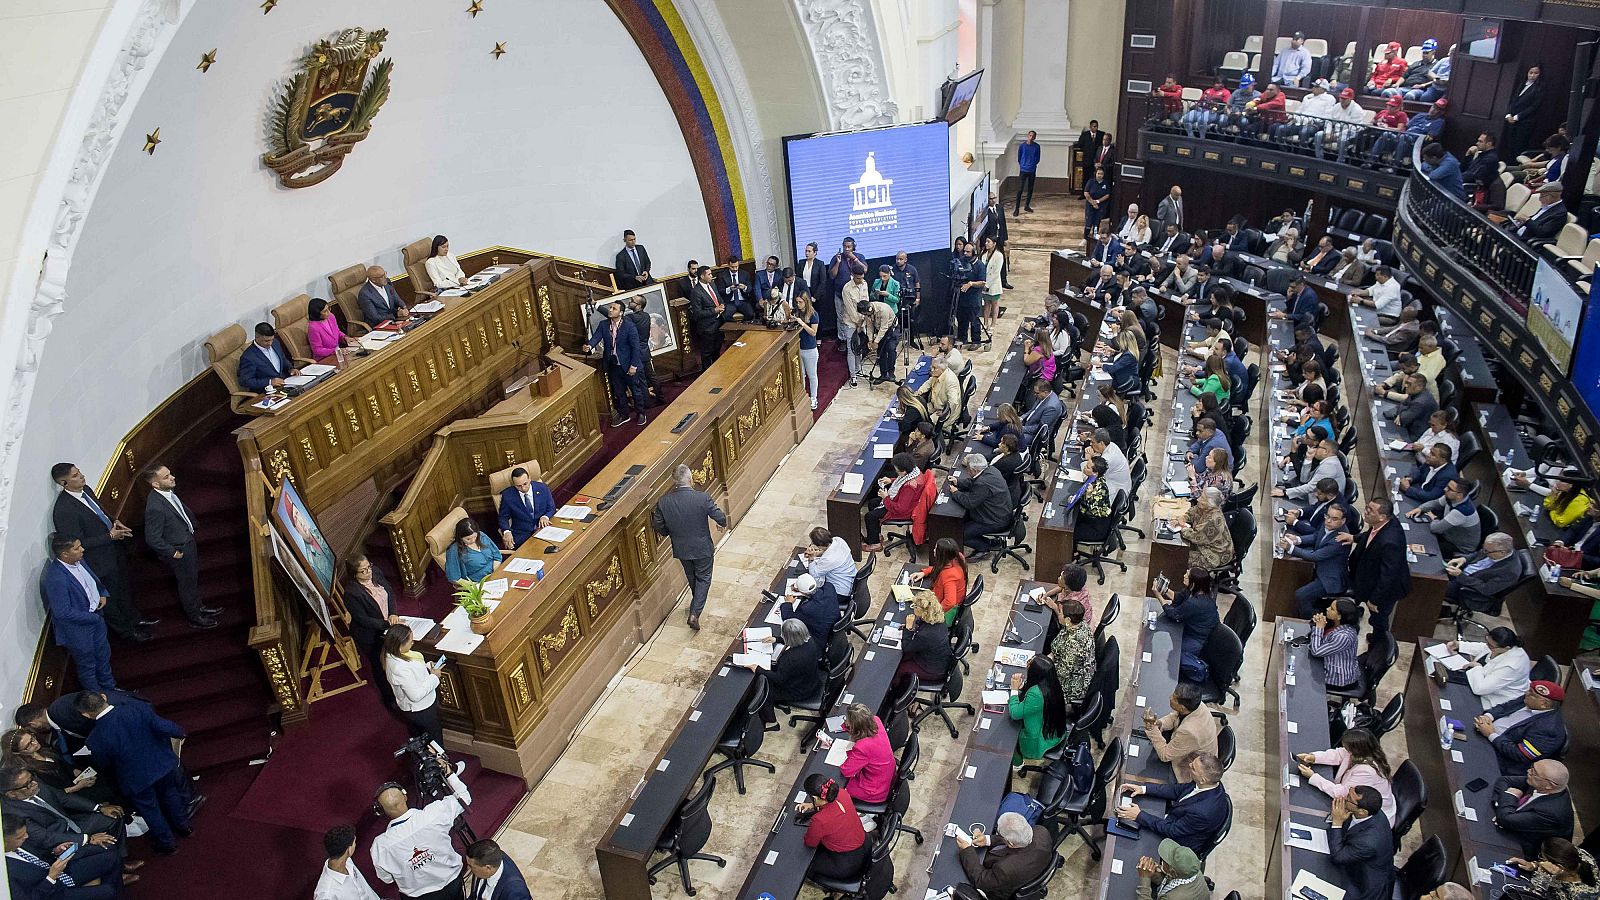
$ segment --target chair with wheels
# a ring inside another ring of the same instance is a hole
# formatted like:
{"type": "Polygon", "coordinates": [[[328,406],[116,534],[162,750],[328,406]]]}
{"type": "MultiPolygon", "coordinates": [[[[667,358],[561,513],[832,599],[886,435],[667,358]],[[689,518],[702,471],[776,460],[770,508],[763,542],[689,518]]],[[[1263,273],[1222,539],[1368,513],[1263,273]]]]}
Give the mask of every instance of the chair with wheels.
{"type": "Polygon", "coordinates": [[[852,658],[847,656],[827,672],[822,690],[813,697],[777,707],[786,713],[800,709],[802,713],[790,715],[789,726],[794,728],[799,721],[812,722],[812,728],[799,744],[803,748],[808,746],[816,731],[825,721],[825,711],[832,709],[849,680],[853,669],[852,658]]]}
{"type": "Polygon", "coordinates": [[[745,793],[743,770],[745,766],[752,766],[775,774],[775,768],[772,764],[753,758],[763,744],[765,729],[759,714],[768,701],[770,688],[766,678],[758,673],[746,705],[729,724],[714,750],[727,758],[705,771],[705,777],[710,778],[728,768],[733,768],[737,790],[741,795],[745,793]]]}
{"type": "Polygon", "coordinates": [[[1546,654],[1532,665],[1529,676],[1531,680],[1542,680],[1560,683],[1560,670],[1559,665],[1553,656],[1546,654]]]}
{"type": "Polygon", "coordinates": [[[1258,618],[1252,604],[1244,594],[1235,592],[1229,609],[1222,620],[1222,624],[1234,632],[1242,646],[1248,646],[1249,641],[1258,623],[1258,618]]]}
{"type": "MultiPolygon", "coordinates": [[[[1466,588],[1458,588],[1455,602],[1446,601],[1442,620],[1452,622],[1458,640],[1466,639],[1482,641],[1490,627],[1479,621],[1475,614],[1480,612],[1493,617],[1499,617],[1507,597],[1538,577],[1538,569],[1529,550],[1522,549],[1515,551],[1521,568],[1517,579],[1507,589],[1489,596],[1466,588]],[[1469,639],[1468,633],[1475,635],[1469,639]]],[[[1489,508],[1488,504],[1479,505],[1480,514],[1489,508]]],[[[1480,528],[1482,534],[1488,533],[1480,528]]]]}
{"type": "Polygon", "coordinates": [[[1418,847],[1396,871],[1395,897],[1399,900],[1419,900],[1442,885],[1448,877],[1449,860],[1441,838],[1437,835],[1431,835],[1418,847]]]}
{"type": "Polygon", "coordinates": [[[1221,704],[1225,698],[1231,697],[1234,702],[1233,710],[1238,711],[1241,702],[1240,695],[1233,687],[1243,660],[1243,647],[1232,630],[1227,628],[1214,628],[1200,654],[1210,668],[1208,682],[1201,686],[1202,701],[1209,704],[1221,704]]]}
{"type": "Polygon", "coordinates": [[[1112,593],[1108,598],[1100,614],[1099,620],[1094,629],[1093,639],[1096,646],[1102,646],[1104,633],[1117,619],[1120,613],[1120,596],[1116,593],[1112,593]]]}
{"type": "Polygon", "coordinates": [[[920,683],[915,675],[907,674],[896,681],[891,687],[892,694],[886,699],[884,707],[879,713],[892,749],[898,750],[905,746],[912,733],[912,727],[909,709],[913,702],[920,683]]]}
{"type": "Polygon", "coordinates": [[[1404,691],[1397,691],[1379,713],[1375,716],[1372,727],[1375,737],[1380,738],[1396,729],[1403,720],[1406,704],[1404,691]]]}
{"type": "Polygon", "coordinates": [[[1090,849],[1093,859],[1099,861],[1103,854],[1104,827],[1110,787],[1117,777],[1124,750],[1121,738],[1116,736],[1110,740],[1097,765],[1093,782],[1089,791],[1081,794],[1072,791],[1070,781],[1062,788],[1066,795],[1061,801],[1054,823],[1057,827],[1057,848],[1070,835],[1079,835],[1090,849]],[[1091,833],[1091,829],[1100,829],[1100,839],[1091,833]]]}
{"type": "Polygon", "coordinates": [[[718,856],[700,853],[710,837],[713,823],[707,810],[716,786],[715,778],[708,774],[703,780],[700,790],[680,805],[667,829],[656,845],[655,852],[668,854],[667,858],[651,865],[647,872],[649,884],[656,884],[656,874],[670,866],[676,866],[686,894],[693,897],[697,892],[691,880],[687,863],[692,860],[714,862],[720,868],[726,867],[726,860],[718,856]]]}
{"type": "Polygon", "coordinates": [[[1086,564],[1092,567],[1097,574],[1097,583],[1103,585],[1105,581],[1104,563],[1116,564],[1121,572],[1128,572],[1127,564],[1109,554],[1122,552],[1124,545],[1117,525],[1124,518],[1127,502],[1125,494],[1119,491],[1113,500],[1109,514],[1105,518],[1089,517],[1084,510],[1079,509],[1074,540],[1073,562],[1086,564]]]}
{"type": "MultiPolygon", "coordinates": [[[[969,633],[963,636],[959,635],[953,636],[952,643],[957,647],[942,683],[919,685],[915,704],[922,707],[913,717],[913,729],[919,729],[923,720],[931,715],[938,715],[947,727],[952,739],[958,738],[959,732],[947,711],[958,709],[963,710],[970,716],[976,712],[971,705],[960,701],[964,682],[961,663],[971,645],[971,638],[969,633]]],[[[963,631],[963,624],[958,620],[957,631],[963,631]]]]}
{"type": "Polygon", "coordinates": [[[1101,698],[1099,717],[1079,722],[1078,734],[1092,737],[1097,747],[1105,748],[1104,731],[1115,715],[1117,695],[1120,685],[1120,650],[1118,640],[1114,635],[1108,637],[1097,658],[1096,670],[1089,689],[1101,698]]]}
{"type": "Polygon", "coordinates": [[[1218,735],[1218,760],[1224,774],[1230,769],[1236,757],[1237,747],[1235,731],[1230,726],[1225,724],[1220,729],[1218,735]]]}
{"type": "Polygon", "coordinates": [[[1407,759],[1394,769],[1391,785],[1396,805],[1396,816],[1393,830],[1396,843],[1405,836],[1417,822],[1428,803],[1428,791],[1420,771],[1412,761],[1407,759]]]}

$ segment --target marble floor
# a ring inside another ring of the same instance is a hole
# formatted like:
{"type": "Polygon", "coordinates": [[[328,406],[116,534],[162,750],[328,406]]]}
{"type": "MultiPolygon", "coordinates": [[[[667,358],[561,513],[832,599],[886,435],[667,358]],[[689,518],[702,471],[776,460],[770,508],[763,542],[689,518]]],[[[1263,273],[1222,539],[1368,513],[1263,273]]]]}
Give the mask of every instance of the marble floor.
{"type": "MultiPolygon", "coordinates": [[[[889,400],[889,389],[863,387],[844,388],[809,435],[779,468],[746,518],[730,534],[717,555],[714,583],[699,634],[682,624],[686,598],[653,638],[637,652],[592,710],[557,763],[512,814],[498,838],[542,899],[603,897],[593,849],[744,621],[778,561],[814,525],[824,523],[825,500],[889,400]]],[[[1263,900],[1269,832],[1264,825],[1264,715],[1251,688],[1263,684],[1270,628],[1258,628],[1247,650],[1241,678],[1243,709],[1229,715],[1238,736],[1238,757],[1225,782],[1236,804],[1233,831],[1210,865],[1220,899],[1233,889],[1249,900],[1263,900]]],[[[711,809],[715,829],[705,850],[728,860],[725,869],[706,862],[690,864],[700,899],[735,897],[802,762],[792,730],[767,735],[758,757],[777,766],[776,775],[751,770],[746,795],[737,794],[730,778],[721,778],[711,809]]],[[[1008,338],[1020,313],[1043,309],[1050,250],[1081,243],[1081,204],[1064,197],[1040,197],[1034,213],[1011,219],[1013,291],[1007,292],[1000,332],[1008,338]]],[[[907,823],[932,836],[939,832],[964,745],[935,724],[922,730],[923,753],[907,823]]],[[[992,647],[1002,631],[1008,602],[1024,572],[1009,560],[995,577],[985,571],[990,601],[977,604],[975,639],[992,647]]],[[[1100,871],[1083,842],[1073,837],[1060,846],[1067,862],[1050,887],[1051,898],[1095,897],[1100,871]]],[[[894,853],[899,897],[922,898],[934,841],[919,847],[907,838],[894,853]]],[[[1130,535],[1126,575],[1109,566],[1105,585],[1089,584],[1097,596],[1142,594],[1149,557],[1130,535]]],[[[1270,558],[1265,535],[1248,562],[1242,590],[1253,599],[1261,595],[1270,558]]],[[[905,559],[901,553],[878,567],[873,594],[881,596],[905,559]]],[[[998,364],[998,351],[973,354],[980,386],[989,383],[998,364]]],[[[1124,648],[1135,640],[1139,617],[1124,615],[1111,628],[1124,648]]],[[[685,895],[676,875],[664,872],[654,894],[665,899],[685,895]]],[[[1410,659],[1406,653],[1380,691],[1380,701],[1399,689],[1410,659]]],[[[1401,729],[1385,740],[1393,764],[1405,756],[1401,729]]],[[[1174,366],[1168,350],[1160,394],[1171,397],[1174,366]]],[[[1155,434],[1164,433],[1171,404],[1159,403],[1155,434]]],[[[966,700],[976,704],[982,679],[969,679],[966,700]]],[[[1258,429],[1250,455],[1259,460],[1266,429],[1258,429]]],[[[1135,520],[1149,533],[1147,508],[1135,520]]],[[[1124,653],[1124,684],[1131,662],[1124,653]]],[[[1405,849],[1419,841],[1414,831],[1405,849]]]]}

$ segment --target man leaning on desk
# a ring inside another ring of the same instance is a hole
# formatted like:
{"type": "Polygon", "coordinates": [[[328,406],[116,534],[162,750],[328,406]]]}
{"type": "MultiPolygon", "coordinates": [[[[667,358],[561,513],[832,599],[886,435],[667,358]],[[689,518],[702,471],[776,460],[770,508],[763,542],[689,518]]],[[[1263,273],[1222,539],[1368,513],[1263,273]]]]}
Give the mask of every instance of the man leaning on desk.
{"type": "Polygon", "coordinates": [[[261,321],[254,327],[254,342],[241,353],[238,366],[238,380],[242,388],[258,393],[265,393],[269,387],[276,388],[283,387],[285,379],[299,375],[301,371],[295,365],[295,361],[271,324],[261,321]]]}

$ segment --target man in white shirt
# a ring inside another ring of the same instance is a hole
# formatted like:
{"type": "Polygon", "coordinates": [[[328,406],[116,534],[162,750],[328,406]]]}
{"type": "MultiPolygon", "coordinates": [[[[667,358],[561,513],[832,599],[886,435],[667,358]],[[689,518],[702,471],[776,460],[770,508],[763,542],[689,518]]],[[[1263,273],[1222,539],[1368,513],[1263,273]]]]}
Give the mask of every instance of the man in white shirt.
{"type": "Polygon", "coordinates": [[[852,271],[851,278],[841,289],[839,307],[840,315],[837,323],[839,340],[846,345],[849,380],[848,384],[853,387],[858,385],[857,376],[861,361],[853,339],[861,316],[856,312],[858,304],[868,299],[869,291],[864,270],[852,271]]]}
{"type": "Polygon", "coordinates": [[[1113,501],[1119,491],[1131,499],[1132,492],[1131,472],[1127,458],[1122,449],[1111,440],[1110,432],[1103,428],[1097,428],[1091,436],[1089,450],[1086,454],[1087,458],[1104,457],[1107,465],[1106,479],[1113,501]]]}
{"type": "Polygon", "coordinates": [[[1370,114],[1365,108],[1354,102],[1355,94],[1354,89],[1347,87],[1341,90],[1338,101],[1327,117],[1335,124],[1328,127],[1322,136],[1315,141],[1316,157],[1324,158],[1325,142],[1332,142],[1336,147],[1338,161],[1342,163],[1350,143],[1361,133],[1359,128],[1352,127],[1366,124],[1370,114]]]}
{"type": "Polygon", "coordinates": [[[1376,308],[1381,323],[1392,326],[1398,322],[1402,302],[1400,286],[1391,269],[1385,265],[1380,265],[1374,271],[1376,281],[1372,286],[1350,292],[1350,299],[1359,304],[1376,308]]]}
{"type": "MultiPolygon", "coordinates": [[[[1298,138],[1301,143],[1310,144],[1318,140],[1317,136],[1325,126],[1324,120],[1332,118],[1334,110],[1338,105],[1338,99],[1328,90],[1330,86],[1328,80],[1319,78],[1314,82],[1310,93],[1303,98],[1295,112],[1302,117],[1298,126],[1298,138]]],[[[1296,129],[1296,125],[1292,123],[1283,126],[1287,129],[1296,129]]]]}
{"type": "Polygon", "coordinates": [[[964,356],[951,335],[943,335],[938,340],[938,353],[943,354],[945,366],[950,370],[958,375],[965,366],[966,362],[964,356]]]}
{"type": "Polygon", "coordinates": [[[325,834],[323,841],[327,859],[314,890],[313,900],[378,900],[378,895],[365,880],[364,876],[352,862],[351,858],[356,847],[356,831],[349,825],[340,825],[332,828],[325,834]]]}
{"type": "Polygon", "coordinates": [[[810,530],[808,537],[809,543],[803,552],[809,573],[819,582],[826,581],[842,601],[853,594],[857,568],[852,551],[842,537],[834,536],[827,528],[815,527],[810,530]]]}
{"type": "MultiPolygon", "coordinates": [[[[417,900],[461,900],[462,859],[452,844],[451,828],[473,799],[454,771],[447,777],[452,794],[432,802],[421,809],[410,808],[404,787],[391,782],[381,789],[376,800],[380,812],[388,821],[385,831],[373,839],[370,855],[379,880],[396,885],[403,896],[417,900]]],[[[439,765],[448,767],[448,763],[441,758],[439,765]]]]}

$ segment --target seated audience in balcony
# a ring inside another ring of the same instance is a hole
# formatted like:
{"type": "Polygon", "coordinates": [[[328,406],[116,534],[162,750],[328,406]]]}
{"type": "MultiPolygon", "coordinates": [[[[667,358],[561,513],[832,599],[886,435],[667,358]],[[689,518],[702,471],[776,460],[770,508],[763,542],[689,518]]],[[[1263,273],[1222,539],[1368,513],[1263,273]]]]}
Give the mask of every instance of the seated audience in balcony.
{"type": "Polygon", "coordinates": [[[1165,76],[1164,82],[1152,91],[1152,96],[1156,97],[1166,117],[1175,118],[1182,110],[1182,86],[1177,83],[1175,75],[1170,73],[1165,76]]]}
{"type": "Polygon", "coordinates": [[[1292,36],[1290,45],[1277,54],[1274,62],[1270,80],[1274,84],[1298,88],[1311,71],[1311,54],[1305,46],[1305,35],[1297,31],[1292,36]]]}
{"type": "Polygon", "coordinates": [[[1439,143],[1430,143],[1422,150],[1423,173],[1446,193],[1464,201],[1466,197],[1463,175],[1459,160],[1439,143]]]}
{"type": "MultiPolygon", "coordinates": [[[[1422,81],[1409,89],[1404,95],[1406,100],[1418,102],[1431,102],[1445,95],[1448,89],[1452,68],[1452,57],[1457,46],[1453,45],[1448,51],[1433,62],[1422,81]]],[[[1430,38],[1423,46],[1426,51],[1429,43],[1436,43],[1430,38]]],[[[1408,68],[1407,84],[1411,83],[1410,72],[1408,68]]]]}
{"type": "Polygon", "coordinates": [[[1399,42],[1391,41],[1385,48],[1383,59],[1374,65],[1366,85],[1366,93],[1373,95],[1382,95],[1385,89],[1397,86],[1403,79],[1409,67],[1401,54],[1402,47],[1399,42]]]}
{"type": "Polygon", "coordinates": [[[1355,248],[1348,247],[1343,250],[1328,277],[1341,285],[1352,287],[1359,287],[1365,279],[1367,268],[1359,259],[1355,248]]]}
{"type": "Polygon", "coordinates": [[[1350,296],[1351,301],[1376,309],[1381,323],[1391,325],[1398,322],[1402,305],[1401,290],[1397,279],[1393,278],[1393,271],[1387,266],[1378,266],[1375,272],[1375,283],[1370,287],[1353,291],[1350,296]]]}
{"type": "Polygon", "coordinates": [[[1238,87],[1232,94],[1223,114],[1216,124],[1218,131],[1241,132],[1245,126],[1247,105],[1260,98],[1261,93],[1254,88],[1254,76],[1247,72],[1240,77],[1238,87]]]}
{"type": "MultiPolygon", "coordinates": [[[[1373,154],[1379,163],[1384,163],[1387,155],[1387,164],[1397,167],[1403,167],[1410,157],[1412,148],[1420,139],[1425,143],[1438,140],[1444,129],[1448,100],[1441,98],[1432,104],[1425,115],[1414,117],[1409,120],[1403,133],[1397,135],[1387,134],[1380,136],[1374,147],[1373,154]]],[[[1390,97],[1391,102],[1399,98],[1390,97]]]]}
{"type": "Polygon", "coordinates": [[[1419,90],[1428,80],[1433,67],[1437,60],[1438,41],[1430,37],[1421,44],[1421,55],[1417,61],[1407,65],[1399,82],[1393,86],[1385,88],[1379,92],[1382,96],[1406,98],[1408,93],[1415,89],[1419,90]]]}
{"type": "Polygon", "coordinates": [[[1514,229],[1513,233],[1523,241],[1535,246],[1553,242],[1567,221],[1567,213],[1562,197],[1562,186],[1557,182],[1548,182],[1538,189],[1537,194],[1541,205],[1526,220],[1518,222],[1515,218],[1508,220],[1508,226],[1514,229]]]}
{"type": "Polygon", "coordinates": [[[1252,113],[1244,130],[1258,137],[1272,136],[1278,128],[1287,123],[1286,104],[1286,97],[1276,84],[1268,83],[1258,99],[1247,105],[1245,110],[1252,113]]]}
{"type": "Polygon", "coordinates": [[[1347,87],[1340,91],[1338,102],[1327,118],[1333,123],[1326,127],[1315,142],[1316,158],[1324,158],[1329,144],[1336,150],[1336,160],[1342,163],[1351,145],[1362,132],[1360,127],[1368,121],[1368,112],[1355,101],[1355,90],[1347,87]]]}
{"type": "Polygon", "coordinates": [[[1409,125],[1410,118],[1403,108],[1403,100],[1399,97],[1391,97],[1382,109],[1375,114],[1372,123],[1373,131],[1367,134],[1366,148],[1372,162],[1381,164],[1393,151],[1396,144],[1409,125]]]}
{"type": "Polygon", "coordinates": [[[1229,103],[1231,93],[1220,76],[1213,80],[1211,87],[1202,92],[1202,96],[1184,116],[1181,121],[1186,133],[1192,138],[1203,137],[1208,129],[1217,126],[1222,117],[1222,111],[1229,103]]]}
{"type": "Polygon", "coordinates": [[[1480,133],[1474,146],[1467,151],[1464,163],[1462,176],[1464,184],[1475,188],[1487,186],[1498,177],[1500,159],[1496,146],[1496,140],[1494,136],[1486,132],[1480,133]]]}
{"type": "Polygon", "coordinates": [[[1274,136],[1282,140],[1310,145],[1325,126],[1338,104],[1337,98],[1329,91],[1330,84],[1327,79],[1319,78],[1313,82],[1310,92],[1302,98],[1296,112],[1298,118],[1284,124],[1274,136]]]}
{"type": "Polygon", "coordinates": [[[1571,144],[1565,135],[1558,133],[1547,138],[1544,144],[1544,153],[1524,167],[1523,178],[1525,184],[1533,190],[1544,184],[1561,181],[1571,144]]]}

